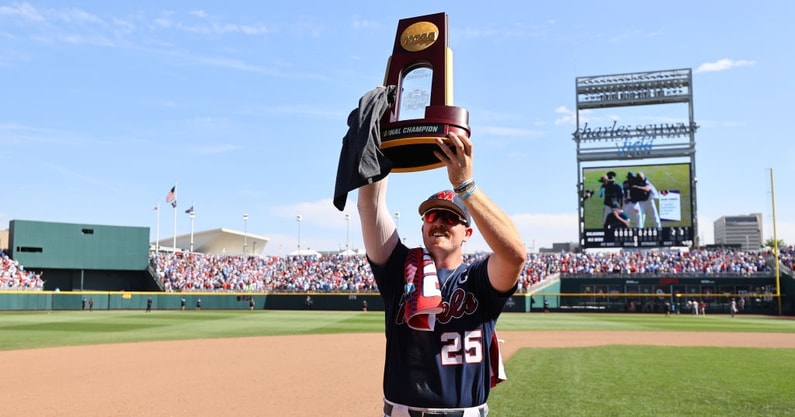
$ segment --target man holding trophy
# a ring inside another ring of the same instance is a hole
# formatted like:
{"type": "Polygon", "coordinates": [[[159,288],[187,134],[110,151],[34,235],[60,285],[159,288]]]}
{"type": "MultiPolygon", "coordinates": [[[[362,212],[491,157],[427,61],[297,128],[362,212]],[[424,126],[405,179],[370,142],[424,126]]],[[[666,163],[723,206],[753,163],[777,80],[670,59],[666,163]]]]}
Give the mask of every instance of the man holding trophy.
{"type": "Polygon", "coordinates": [[[524,244],[511,220],[473,180],[472,142],[468,137],[450,134],[447,139],[451,145],[439,138],[437,156],[446,166],[452,190],[438,192],[421,204],[423,253],[414,257],[429,261],[412,270],[412,250],[402,244],[386,202],[387,178],[359,188],[358,205],[366,253],[385,304],[386,352],[383,387],[385,416],[437,415],[442,416],[486,416],[488,412],[487,400],[491,387],[504,378],[495,329],[497,319],[507,299],[513,294],[526,259],[524,244]],[[462,245],[473,235],[471,216],[493,253],[468,265],[463,263],[462,245]],[[437,310],[418,326],[410,326],[410,315],[421,298],[438,296],[437,310]],[[430,287],[426,280],[436,275],[436,284],[430,287]]]}
{"type": "MultiPolygon", "coordinates": [[[[384,416],[395,417],[430,416],[483,417],[487,415],[489,390],[505,378],[495,329],[497,320],[508,298],[514,293],[526,259],[525,247],[515,226],[506,213],[491,200],[473,177],[473,144],[469,136],[468,115],[465,110],[451,106],[450,69],[450,54],[445,42],[446,15],[440,14],[400,20],[394,53],[387,72],[387,89],[394,85],[399,93],[394,107],[384,110],[380,128],[384,140],[374,139],[386,155],[380,160],[382,169],[369,178],[359,179],[357,208],[360,216],[365,249],[385,307],[386,354],[383,380],[384,416]],[[396,173],[443,167],[447,170],[450,188],[433,194],[419,205],[418,214],[424,219],[421,228],[423,247],[410,249],[403,244],[386,203],[388,179],[384,166],[394,168],[396,173]],[[419,67],[431,70],[435,82],[438,75],[447,88],[432,88],[424,119],[400,118],[401,100],[427,96],[420,88],[406,92],[404,76],[419,67]],[[473,234],[475,223],[493,253],[469,264],[463,263],[463,245],[473,234]],[[431,46],[442,39],[442,45],[435,49],[431,46]]],[[[385,99],[371,108],[384,109],[385,99]]],[[[356,166],[341,160],[340,167],[356,166]]],[[[376,96],[391,90],[376,90],[376,96]]]]}

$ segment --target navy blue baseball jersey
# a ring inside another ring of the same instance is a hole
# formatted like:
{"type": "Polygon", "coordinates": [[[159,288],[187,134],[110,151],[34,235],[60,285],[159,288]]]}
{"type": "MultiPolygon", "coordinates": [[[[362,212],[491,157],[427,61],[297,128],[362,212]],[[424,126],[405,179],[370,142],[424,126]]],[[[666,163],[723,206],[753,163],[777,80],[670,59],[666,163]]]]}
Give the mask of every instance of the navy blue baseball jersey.
{"type": "Polygon", "coordinates": [[[414,407],[437,408],[458,408],[479,406],[487,401],[491,386],[491,366],[497,366],[492,347],[497,342],[495,334],[496,321],[505,303],[516,289],[502,295],[492,288],[487,275],[487,259],[481,259],[468,265],[462,264],[454,271],[437,269],[443,301],[443,311],[437,315],[434,331],[413,330],[406,324],[403,311],[404,265],[409,249],[400,242],[384,267],[370,264],[385,306],[385,328],[387,340],[383,387],[385,398],[390,401],[414,407]]]}

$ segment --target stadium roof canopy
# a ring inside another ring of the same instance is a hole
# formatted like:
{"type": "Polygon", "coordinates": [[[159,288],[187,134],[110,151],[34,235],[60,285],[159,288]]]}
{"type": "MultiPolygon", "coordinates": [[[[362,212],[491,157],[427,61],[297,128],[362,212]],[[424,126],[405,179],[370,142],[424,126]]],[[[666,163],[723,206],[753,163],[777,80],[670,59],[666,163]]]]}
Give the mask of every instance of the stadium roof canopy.
{"type": "MultiPolygon", "coordinates": [[[[223,228],[203,231],[193,233],[193,252],[209,254],[241,255],[245,254],[254,255],[261,255],[270,239],[270,238],[223,228]]],[[[191,245],[191,234],[185,234],[176,236],[176,250],[174,247],[174,237],[165,238],[151,244],[152,250],[157,245],[161,251],[190,251],[191,245]]]]}

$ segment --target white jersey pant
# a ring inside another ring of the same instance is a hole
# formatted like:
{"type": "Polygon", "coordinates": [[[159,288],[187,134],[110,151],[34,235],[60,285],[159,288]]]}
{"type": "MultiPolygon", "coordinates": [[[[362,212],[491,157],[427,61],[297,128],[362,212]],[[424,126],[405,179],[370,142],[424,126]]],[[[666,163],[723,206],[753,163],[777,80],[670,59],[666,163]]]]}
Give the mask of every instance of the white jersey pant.
{"type": "Polygon", "coordinates": [[[635,202],[629,202],[624,205],[624,212],[630,217],[630,227],[640,228],[649,227],[660,229],[661,227],[661,221],[658,210],[652,198],[645,201],[635,202]]]}
{"type": "Polygon", "coordinates": [[[643,223],[644,219],[639,203],[635,202],[626,202],[623,207],[623,211],[629,216],[630,222],[630,227],[637,228],[643,227],[643,223]]]}
{"type": "Polygon", "coordinates": [[[643,221],[641,222],[639,227],[643,227],[647,220],[650,224],[649,223],[648,227],[661,228],[661,221],[658,210],[654,202],[654,198],[649,198],[648,200],[642,201],[638,203],[643,221]]]}
{"type": "Polygon", "coordinates": [[[437,416],[475,417],[487,417],[489,409],[487,403],[477,407],[463,408],[440,409],[428,408],[423,408],[411,407],[385,400],[385,417],[405,417],[426,416],[430,417],[437,416]]]}

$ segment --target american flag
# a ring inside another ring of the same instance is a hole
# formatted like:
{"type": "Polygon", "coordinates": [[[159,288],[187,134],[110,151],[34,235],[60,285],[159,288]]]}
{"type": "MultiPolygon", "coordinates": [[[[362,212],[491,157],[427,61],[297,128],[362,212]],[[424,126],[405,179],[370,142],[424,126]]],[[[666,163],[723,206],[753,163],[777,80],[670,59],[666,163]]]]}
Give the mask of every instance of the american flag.
{"type": "Polygon", "coordinates": [[[176,186],[173,186],[168,193],[166,197],[166,201],[167,203],[171,203],[172,207],[176,207],[176,186]]]}

